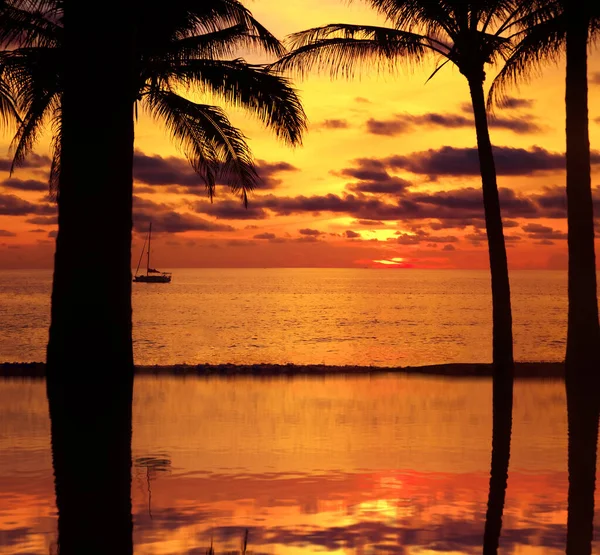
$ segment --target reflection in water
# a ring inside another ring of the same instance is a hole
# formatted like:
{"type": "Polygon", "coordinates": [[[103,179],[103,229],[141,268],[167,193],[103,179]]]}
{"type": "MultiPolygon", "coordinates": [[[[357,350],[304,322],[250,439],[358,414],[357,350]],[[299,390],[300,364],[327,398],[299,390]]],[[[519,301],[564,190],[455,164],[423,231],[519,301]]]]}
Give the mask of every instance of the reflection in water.
{"type": "Polygon", "coordinates": [[[51,422],[52,454],[58,515],[58,550],[61,555],[105,555],[109,553],[117,555],[129,555],[133,554],[131,503],[131,466],[132,388],[114,388],[105,380],[91,381],[82,369],[82,378],[61,381],[56,378],[49,380],[47,389],[51,422]]]}
{"type": "MultiPolygon", "coordinates": [[[[490,469],[491,381],[487,379],[446,379],[393,375],[373,377],[337,377],[285,379],[136,377],[133,413],[133,462],[150,458],[171,460],[165,473],[137,464],[131,493],[135,555],[205,555],[213,538],[216,554],[239,549],[246,528],[250,552],[281,555],[401,553],[405,555],[481,555],[490,469]],[[147,476],[150,480],[152,519],[148,512],[147,476]]],[[[567,517],[567,430],[564,382],[544,380],[516,380],[510,470],[504,510],[501,552],[507,555],[564,555],[567,517]]],[[[0,555],[47,555],[56,534],[49,423],[43,382],[0,381],[0,555]]],[[[596,543],[592,553],[600,554],[596,543]]]]}
{"type": "Polygon", "coordinates": [[[142,469],[145,474],[146,485],[148,497],[148,514],[152,520],[152,515],[151,502],[152,498],[151,487],[151,480],[156,477],[160,473],[170,473],[171,460],[167,454],[159,454],[155,455],[141,456],[136,458],[134,462],[135,469],[142,469]]]}
{"type": "Polygon", "coordinates": [[[484,536],[483,555],[497,555],[502,528],[502,522],[507,486],[510,455],[513,401],[513,377],[512,372],[508,375],[502,374],[494,378],[493,389],[493,430],[489,492],[484,536]]]}
{"type": "Polygon", "coordinates": [[[597,459],[597,451],[599,420],[598,407],[599,403],[597,387],[590,387],[590,382],[594,382],[594,377],[582,376],[567,376],[566,385],[568,417],[568,470],[569,474],[567,544],[567,555],[589,555],[592,551],[592,544],[594,533],[594,501],[597,459]]]}

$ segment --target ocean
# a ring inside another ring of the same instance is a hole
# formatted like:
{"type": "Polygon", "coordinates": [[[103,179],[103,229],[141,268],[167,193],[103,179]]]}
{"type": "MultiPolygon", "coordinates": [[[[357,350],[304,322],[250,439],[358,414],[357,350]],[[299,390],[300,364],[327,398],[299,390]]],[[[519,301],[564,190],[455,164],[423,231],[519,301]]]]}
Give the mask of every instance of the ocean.
{"type": "MultiPolygon", "coordinates": [[[[173,269],[173,281],[169,284],[133,283],[134,350],[136,363],[144,365],[254,363],[398,366],[491,361],[491,304],[489,272],[453,270],[293,269],[173,269]]],[[[549,271],[513,271],[511,277],[515,354],[517,361],[559,361],[564,358],[567,310],[566,272],[549,271]]],[[[19,362],[44,361],[49,321],[51,274],[49,270],[0,270],[0,361],[19,362]]]]}
{"type": "MultiPolygon", "coordinates": [[[[490,378],[459,378],[392,373],[377,375],[344,375],[277,377],[136,375],[134,387],[131,491],[135,555],[197,555],[207,553],[212,543],[217,554],[238,549],[247,530],[249,550],[258,555],[365,555],[373,553],[471,555],[481,552],[489,482],[492,420],[492,384],[490,378]]],[[[135,355],[139,364],[214,363],[279,363],[394,366],[491,361],[491,304],[488,272],[472,271],[309,269],[174,269],[172,284],[133,284],[135,355]]],[[[526,555],[557,555],[564,553],[567,512],[567,420],[564,381],[538,378],[515,381],[512,444],[500,553],[526,555]]],[[[0,555],[56,553],[58,537],[48,410],[44,380],[0,378],[0,555]]],[[[511,273],[516,357],[522,361],[560,361],[564,355],[567,307],[565,273],[523,270],[511,273]]],[[[43,361],[47,334],[51,275],[49,271],[0,271],[0,361],[43,361]]],[[[600,493],[596,491],[595,535],[600,535],[600,493]]],[[[600,553],[597,540],[591,552],[600,553]]]]}

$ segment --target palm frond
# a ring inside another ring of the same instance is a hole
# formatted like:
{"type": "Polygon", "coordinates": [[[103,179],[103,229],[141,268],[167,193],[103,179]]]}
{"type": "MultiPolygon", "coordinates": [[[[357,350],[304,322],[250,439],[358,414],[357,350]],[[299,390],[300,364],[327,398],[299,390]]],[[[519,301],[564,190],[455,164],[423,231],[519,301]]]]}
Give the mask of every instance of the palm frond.
{"type": "Polygon", "coordinates": [[[56,22],[49,18],[47,12],[31,11],[14,6],[15,2],[11,3],[6,2],[0,9],[0,46],[5,48],[41,46],[56,46],[62,38],[62,28],[56,22]]]}
{"type": "Polygon", "coordinates": [[[61,109],[57,109],[53,117],[51,125],[52,129],[52,141],[51,145],[52,153],[52,157],[49,178],[49,185],[50,197],[55,200],[57,200],[60,192],[59,188],[61,165],[62,141],[62,113],[61,109]]]}
{"type": "MultiPolygon", "coordinates": [[[[340,76],[352,78],[356,70],[362,67],[393,71],[398,60],[406,62],[419,62],[428,49],[436,50],[429,42],[429,38],[417,34],[384,27],[342,24],[332,24],[324,27],[314,28],[291,35],[288,40],[291,51],[270,67],[280,71],[290,71],[303,75],[311,71],[323,72],[328,70],[332,78],[340,76]]],[[[443,50],[438,52],[444,54],[443,50]]]]}
{"type": "Polygon", "coordinates": [[[243,201],[247,205],[247,194],[257,185],[258,179],[253,158],[243,135],[231,123],[222,109],[214,106],[194,103],[168,90],[149,89],[143,97],[144,105],[152,116],[163,121],[169,132],[181,148],[194,169],[205,183],[210,197],[214,195],[216,179],[224,179],[234,193],[239,193],[243,201]]]}
{"type": "Polygon", "coordinates": [[[247,64],[242,60],[221,61],[215,60],[191,60],[186,63],[172,66],[171,80],[190,88],[198,87],[201,91],[221,98],[227,103],[245,108],[257,117],[280,138],[290,145],[300,145],[302,140],[302,135],[306,128],[306,116],[296,91],[285,77],[276,74],[267,67],[247,64]]]}
{"type": "Polygon", "coordinates": [[[215,60],[234,57],[242,50],[251,51],[260,53],[264,51],[264,45],[261,37],[248,31],[247,27],[243,23],[217,30],[217,31],[181,38],[171,41],[155,53],[161,59],[172,59],[179,60],[202,59],[215,60]]]}
{"type": "Polygon", "coordinates": [[[19,124],[21,121],[10,86],[4,81],[1,75],[1,67],[0,70],[0,119],[4,127],[9,127],[15,124],[19,124]]]}
{"type": "Polygon", "coordinates": [[[543,22],[526,29],[514,37],[517,45],[507,59],[503,67],[494,80],[488,94],[488,109],[493,110],[494,106],[501,106],[506,98],[508,88],[522,82],[526,82],[535,75],[541,73],[542,63],[557,62],[564,47],[566,36],[566,23],[563,14],[543,22]]]}

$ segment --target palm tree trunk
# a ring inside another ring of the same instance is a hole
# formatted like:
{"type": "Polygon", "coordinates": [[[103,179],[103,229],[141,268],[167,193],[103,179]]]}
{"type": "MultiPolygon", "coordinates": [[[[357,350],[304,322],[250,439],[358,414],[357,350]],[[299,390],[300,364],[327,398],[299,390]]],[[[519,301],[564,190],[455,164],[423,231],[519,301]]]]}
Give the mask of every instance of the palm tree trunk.
{"type": "Polygon", "coordinates": [[[478,149],[482,179],[483,197],[490,262],[492,290],[493,318],[493,414],[492,447],[490,482],[483,551],[485,555],[497,553],[502,524],[502,518],[508,474],[512,421],[514,367],[513,352],[511,302],[506,249],[504,237],[494,159],[489,133],[482,79],[474,78],[469,81],[476,128],[478,149]]]}
{"type": "Polygon", "coordinates": [[[598,316],[593,209],[590,174],[590,152],[588,120],[587,61],[588,18],[582,12],[581,3],[567,3],[566,12],[569,23],[566,41],[567,60],[566,71],[566,141],[568,228],[568,291],[569,305],[565,373],[567,400],[569,445],[568,450],[569,492],[567,555],[590,555],[593,533],[594,497],[598,433],[600,374],[600,331],[598,316]]]}
{"type": "Polygon", "coordinates": [[[47,352],[47,390],[51,421],[53,462],[59,521],[58,526],[61,555],[82,554],[132,554],[131,483],[131,409],[133,382],[133,366],[131,310],[131,262],[133,123],[131,85],[133,74],[133,8],[130,1],[108,0],[90,9],[88,4],[79,0],[64,0],[64,26],[61,172],[58,197],[59,227],[56,245],[49,340],[47,352]]]}

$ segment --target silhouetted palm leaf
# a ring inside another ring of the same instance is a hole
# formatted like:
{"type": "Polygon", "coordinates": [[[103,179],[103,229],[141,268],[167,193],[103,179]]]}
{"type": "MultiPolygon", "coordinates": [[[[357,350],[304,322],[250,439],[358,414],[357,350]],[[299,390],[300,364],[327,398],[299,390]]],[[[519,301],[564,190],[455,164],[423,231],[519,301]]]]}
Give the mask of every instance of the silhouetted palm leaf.
{"type": "MultiPolygon", "coordinates": [[[[181,88],[222,100],[228,104],[244,108],[254,114],[281,139],[291,145],[299,145],[307,122],[297,93],[286,78],[275,74],[266,66],[248,64],[234,55],[240,50],[251,50],[267,55],[282,55],[285,50],[279,41],[252,17],[251,12],[236,0],[214,0],[207,2],[192,0],[174,0],[161,10],[140,10],[136,40],[139,59],[138,101],[143,98],[153,114],[166,122],[194,168],[206,183],[210,194],[214,192],[215,176],[224,179],[247,201],[247,192],[258,183],[253,160],[243,135],[233,127],[221,109],[207,104],[198,104],[177,94],[181,88]],[[193,144],[202,140],[207,144],[193,144]]],[[[40,132],[48,121],[60,122],[60,103],[61,91],[58,52],[62,39],[62,0],[11,0],[0,12],[0,24],[3,20],[8,28],[0,37],[0,44],[11,48],[0,54],[0,110],[5,119],[16,119],[21,114],[18,131],[13,142],[15,165],[21,163],[34,146],[40,132]]],[[[51,189],[55,191],[61,141],[55,138],[53,145],[53,162],[51,170],[51,189]]]]}
{"type": "Polygon", "coordinates": [[[217,178],[223,178],[229,183],[234,192],[240,192],[242,198],[247,204],[247,193],[253,189],[258,179],[254,166],[251,154],[243,136],[230,122],[222,109],[218,107],[194,103],[170,91],[160,90],[151,90],[142,98],[152,116],[163,121],[168,131],[181,147],[194,169],[204,180],[209,194],[212,198],[217,178]]]}

